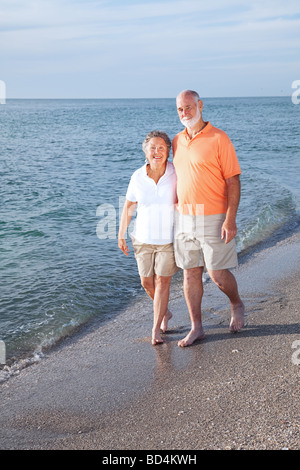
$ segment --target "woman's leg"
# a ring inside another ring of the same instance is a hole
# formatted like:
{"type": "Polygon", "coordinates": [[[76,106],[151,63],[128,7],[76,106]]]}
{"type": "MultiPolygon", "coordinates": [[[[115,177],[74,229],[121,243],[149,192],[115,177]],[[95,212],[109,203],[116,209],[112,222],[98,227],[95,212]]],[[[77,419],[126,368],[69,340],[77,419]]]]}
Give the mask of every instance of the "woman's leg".
{"type": "Polygon", "coordinates": [[[154,300],[153,304],[154,314],[152,334],[152,344],[154,345],[162,343],[163,341],[160,334],[160,329],[164,318],[167,314],[169,298],[169,292],[172,276],[160,276],[156,275],[154,280],[155,284],[155,289],[154,300]]]}
{"type": "MultiPolygon", "coordinates": [[[[150,299],[154,301],[155,291],[155,276],[147,277],[145,277],[141,276],[141,283],[147,294],[149,295],[150,299]]],[[[167,307],[167,311],[161,323],[160,327],[163,333],[167,332],[168,326],[168,321],[171,320],[172,316],[173,316],[169,309],[167,307]]],[[[167,276],[162,276],[165,277],[169,277],[167,276]]],[[[171,275],[170,280],[172,277],[171,275]]],[[[170,289],[170,284],[169,287],[170,289]]]]}
{"type": "Polygon", "coordinates": [[[149,296],[153,301],[153,307],[154,315],[152,335],[152,344],[155,345],[163,342],[163,341],[160,335],[160,329],[163,325],[163,331],[167,330],[167,322],[173,316],[168,310],[169,292],[172,276],[159,276],[157,275],[149,277],[141,277],[141,284],[149,296]]]}
{"type": "Polygon", "coordinates": [[[141,282],[142,287],[144,288],[149,297],[153,300],[154,300],[155,289],[154,276],[148,277],[146,277],[140,276],[141,282]]]}

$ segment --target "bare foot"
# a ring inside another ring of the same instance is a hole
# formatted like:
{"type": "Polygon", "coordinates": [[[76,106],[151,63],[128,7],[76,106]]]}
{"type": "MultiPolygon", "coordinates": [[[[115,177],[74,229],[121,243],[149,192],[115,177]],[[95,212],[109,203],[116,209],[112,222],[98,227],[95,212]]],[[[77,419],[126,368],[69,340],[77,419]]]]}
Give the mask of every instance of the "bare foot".
{"type": "Polygon", "coordinates": [[[195,330],[192,329],[185,338],[181,340],[178,342],[178,346],[182,347],[186,347],[192,345],[196,340],[200,340],[205,339],[205,334],[202,328],[201,329],[195,330]]]}
{"type": "Polygon", "coordinates": [[[243,303],[240,304],[232,308],[231,320],[229,330],[234,333],[240,331],[244,326],[244,320],[245,308],[243,303]]]}
{"type": "Polygon", "coordinates": [[[159,344],[162,344],[163,342],[162,337],[161,339],[160,333],[153,330],[152,331],[152,338],[151,342],[153,346],[155,346],[159,344]]]}
{"type": "Polygon", "coordinates": [[[164,334],[167,330],[168,326],[168,321],[172,318],[172,314],[168,309],[162,321],[161,325],[161,329],[164,334]]]}

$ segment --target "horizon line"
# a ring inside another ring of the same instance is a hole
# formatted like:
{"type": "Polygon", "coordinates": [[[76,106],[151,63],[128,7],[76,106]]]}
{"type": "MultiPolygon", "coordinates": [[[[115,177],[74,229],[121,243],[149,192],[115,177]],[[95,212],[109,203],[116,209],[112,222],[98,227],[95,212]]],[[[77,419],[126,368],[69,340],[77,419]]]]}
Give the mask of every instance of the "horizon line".
{"type": "MultiPolygon", "coordinates": [[[[6,97],[6,100],[134,100],[132,99],[141,100],[148,100],[171,99],[176,99],[175,95],[171,97],[110,97],[106,98],[94,97],[66,97],[60,98],[62,97],[9,97],[11,98],[6,97]]],[[[200,96],[204,99],[237,98],[272,98],[291,97],[293,94],[288,94],[284,95],[239,95],[217,96],[200,96]]]]}

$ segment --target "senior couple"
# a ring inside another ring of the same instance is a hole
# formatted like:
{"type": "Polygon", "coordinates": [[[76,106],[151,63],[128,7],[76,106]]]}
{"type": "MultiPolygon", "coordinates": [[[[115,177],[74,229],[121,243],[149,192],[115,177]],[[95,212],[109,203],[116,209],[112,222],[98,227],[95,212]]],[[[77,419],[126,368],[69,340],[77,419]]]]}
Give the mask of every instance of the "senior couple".
{"type": "Polygon", "coordinates": [[[179,269],[183,269],[183,277],[184,293],[191,321],[191,329],[185,338],[177,343],[184,348],[205,337],[202,324],[201,307],[203,292],[202,276],[204,267],[213,281],[227,296],[230,302],[231,310],[230,332],[238,332],[244,325],[244,305],[239,295],[236,280],[230,269],[237,266],[237,253],[234,239],[237,233],[236,217],[240,196],[240,185],[239,176],[241,172],[233,144],[225,132],[204,121],[202,117],[203,104],[197,92],[190,90],[184,90],[178,95],[176,101],[179,118],[185,129],[173,138],[173,164],[167,160],[172,144],[165,132],[155,131],[149,133],[142,144],[146,157],[146,164],[134,172],[129,183],[119,229],[118,246],[127,256],[129,251],[125,238],[125,234],[135,209],[137,206],[137,215],[133,232],[131,238],[142,286],[153,301],[153,316],[152,345],[164,343],[160,332],[166,332],[169,321],[172,315],[168,308],[169,290],[172,277],[179,269]]]}

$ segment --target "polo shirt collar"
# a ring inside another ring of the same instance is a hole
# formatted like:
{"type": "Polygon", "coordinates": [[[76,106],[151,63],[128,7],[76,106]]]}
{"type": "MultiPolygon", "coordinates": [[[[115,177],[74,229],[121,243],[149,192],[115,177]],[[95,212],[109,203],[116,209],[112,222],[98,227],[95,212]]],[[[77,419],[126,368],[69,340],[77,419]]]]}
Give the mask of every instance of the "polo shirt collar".
{"type": "MultiPolygon", "coordinates": [[[[167,176],[175,171],[172,165],[167,159],[167,163],[165,172],[163,176],[167,176]]],[[[148,177],[147,173],[147,169],[146,168],[148,163],[146,162],[144,166],[143,167],[143,175],[147,177],[148,177]]]]}
{"type": "Polygon", "coordinates": [[[207,123],[205,127],[197,134],[196,135],[193,139],[190,139],[189,134],[188,136],[187,128],[185,128],[182,132],[186,139],[186,140],[190,141],[199,136],[200,135],[206,134],[212,127],[211,123],[208,120],[207,123]]]}

